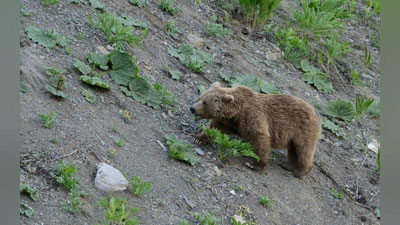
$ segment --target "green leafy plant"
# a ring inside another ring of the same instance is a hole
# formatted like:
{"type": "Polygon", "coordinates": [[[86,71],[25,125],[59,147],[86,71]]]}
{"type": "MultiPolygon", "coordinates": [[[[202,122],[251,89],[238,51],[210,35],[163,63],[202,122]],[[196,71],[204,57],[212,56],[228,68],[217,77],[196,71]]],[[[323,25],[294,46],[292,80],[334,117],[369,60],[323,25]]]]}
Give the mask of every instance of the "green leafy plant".
{"type": "Polygon", "coordinates": [[[98,20],[96,27],[103,32],[108,42],[114,44],[117,49],[124,49],[122,43],[126,43],[132,46],[134,45],[141,46],[141,41],[144,37],[147,31],[146,29],[142,31],[140,35],[137,36],[133,35],[134,27],[130,26],[124,26],[121,20],[117,18],[113,15],[107,13],[97,14],[98,20]]]}
{"type": "Polygon", "coordinates": [[[379,100],[374,100],[374,101],[371,105],[368,110],[368,112],[370,116],[370,118],[376,118],[380,116],[380,100],[378,99],[379,100]]]}
{"type": "Polygon", "coordinates": [[[55,118],[55,113],[53,112],[48,113],[50,114],[41,114],[39,115],[42,121],[42,125],[46,128],[49,128],[55,125],[56,123],[57,125],[57,120],[55,118]]]}
{"type": "Polygon", "coordinates": [[[59,0],[41,0],[43,6],[48,6],[55,5],[59,3],[59,0]]]}
{"type": "Polygon", "coordinates": [[[200,162],[200,158],[194,155],[193,150],[193,146],[180,139],[173,135],[167,135],[163,137],[165,138],[166,142],[169,147],[168,156],[173,159],[184,161],[189,164],[193,166],[199,163],[200,162]]]}
{"type": "Polygon", "coordinates": [[[147,28],[147,24],[139,20],[133,18],[123,13],[122,13],[120,17],[116,16],[114,17],[118,20],[121,21],[124,26],[131,26],[139,28],[146,30],[147,28]]]}
{"type": "Polygon", "coordinates": [[[20,184],[20,193],[27,194],[33,201],[37,201],[39,200],[39,196],[37,190],[30,187],[28,186],[30,185],[24,184],[20,184]]]}
{"type": "Polygon", "coordinates": [[[336,136],[340,138],[345,138],[345,134],[344,130],[339,128],[339,126],[335,124],[335,123],[331,121],[327,118],[323,116],[322,117],[322,127],[330,131],[336,136]]]}
{"type": "Polygon", "coordinates": [[[368,68],[370,64],[371,60],[371,54],[368,50],[367,46],[365,46],[364,51],[364,58],[366,67],[368,68]]]}
{"type": "Polygon", "coordinates": [[[53,30],[47,30],[45,29],[41,30],[37,28],[34,26],[30,25],[30,26],[25,27],[25,31],[27,34],[28,38],[42,46],[47,48],[50,49],[56,46],[57,45],[63,48],[67,46],[70,40],[61,34],[59,34],[52,29],[53,30]]]}
{"type": "Polygon", "coordinates": [[[80,212],[81,210],[81,206],[85,205],[85,204],[82,200],[81,196],[86,196],[86,194],[74,188],[69,194],[68,197],[68,201],[64,202],[63,204],[63,208],[68,211],[72,213],[72,214],[76,214],[80,212]]]}
{"type": "Polygon", "coordinates": [[[349,48],[347,42],[340,42],[335,38],[329,38],[324,42],[325,46],[327,49],[327,56],[326,54],[327,60],[327,64],[329,65],[336,59],[353,51],[349,48]]]}
{"type": "Polygon", "coordinates": [[[239,0],[240,5],[243,12],[244,12],[245,17],[245,21],[251,28],[262,29],[265,24],[267,20],[271,16],[273,12],[278,6],[281,1],[282,0],[239,0]]]}
{"type": "Polygon", "coordinates": [[[283,50],[284,54],[284,58],[290,62],[292,62],[296,63],[300,62],[300,59],[305,57],[309,55],[309,50],[307,47],[308,43],[307,39],[302,37],[298,36],[297,32],[292,28],[286,28],[286,29],[276,26],[278,27],[275,27],[273,32],[275,41],[279,47],[283,50]]]}
{"type": "Polygon", "coordinates": [[[76,35],[76,39],[80,40],[84,39],[88,37],[88,35],[86,31],[83,31],[81,32],[76,35]]]}
{"type": "Polygon", "coordinates": [[[79,70],[82,74],[86,75],[92,71],[90,66],[87,65],[83,62],[78,59],[75,58],[74,61],[73,66],[74,64],[75,68],[79,70]]]}
{"type": "Polygon", "coordinates": [[[323,113],[326,115],[335,118],[339,118],[345,121],[350,121],[354,118],[355,114],[353,105],[349,102],[345,101],[341,99],[336,99],[338,100],[329,101],[325,107],[324,106],[323,113]]]}
{"type": "Polygon", "coordinates": [[[93,64],[103,70],[108,70],[108,66],[107,64],[109,63],[109,59],[108,55],[107,55],[100,53],[89,53],[86,57],[90,64],[93,64]]]}
{"type": "Polygon", "coordinates": [[[168,20],[166,24],[165,28],[168,34],[172,36],[172,37],[176,39],[178,38],[178,34],[182,34],[183,32],[175,26],[174,21],[172,20],[168,20]]]}
{"type": "Polygon", "coordinates": [[[62,161],[59,161],[56,165],[54,171],[50,172],[51,177],[53,177],[57,183],[63,186],[65,190],[69,191],[74,189],[78,187],[76,178],[74,178],[74,174],[76,173],[76,169],[74,165],[66,163],[62,161]]]}
{"type": "Polygon", "coordinates": [[[133,57],[128,53],[123,53],[119,51],[115,51],[110,54],[110,59],[112,66],[112,70],[110,74],[111,79],[119,85],[126,86],[130,85],[129,84],[133,79],[135,75],[137,75],[139,70],[136,64],[136,59],[133,57]]]}
{"type": "Polygon", "coordinates": [[[30,218],[34,215],[34,211],[33,208],[26,203],[20,203],[20,214],[23,215],[28,216],[26,217],[30,218]]]}
{"type": "Polygon", "coordinates": [[[242,217],[240,217],[240,220],[238,219],[234,216],[230,216],[232,224],[233,225],[251,225],[255,224],[250,222],[245,221],[244,222],[242,217]]]}
{"type": "Polygon", "coordinates": [[[20,8],[19,6],[20,11],[20,15],[23,16],[30,16],[34,13],[27,11],[23,10],[23,6],[20,2],[20,8]]]}
{"type": "Polygon", "coordinates": [[[369,38],[371,45],[372,46],[376,48],[380,48],[380,41],[379,34],[377,35],[379,36],[377,36],[373,34],[369,34],[369,38]]]}
{"type": "Polygon", "coordinates": [[[176,49],[170,46],[168,48],[168,52],[170,55],[179,59],[179,61],[191,70],[195,72],[204,72],[204,71],[203,67],[212,63],[214,61],[213,60],[212,56],[199,50],[198,50],[187,44],[182,44],[176,49]]]}
{"type": "Polygon", "coordinates": [[[174,16],[175,12],[175,10],[173,6],[172,7],[173,1],[174,0],[162,0],[160,3],[160,8],[164,11],[168,12],[171,16],[174,16]]]}
{"type": "Polygon", "coordinates": [[[223,27],[222,24],[220,24],[216,23],[217,18],[216,16],[212,16],[207,24],[204,25],[205,33],[206,31],[207,35],[215,37],[219,37],[225,35],[230,35],[233,33],[228,29],[223,27]]]}
{"type": "Polygon", "coordinates": [[[380,172],[381,164],[381,158],[380,153],[381,155],[381,150],[379,146],[378,150],[376,162],[377,162],[377,171],[380,172]]]}
{"type": "Polygon", "coordinates": [[[60,141],[55,137],[53,138],[52,138],[48,141],[54,144],[56,144],[60,141]]]}
{"type": "Polygon", "coordinates": [[[129,0],[129,2],[135,6],[139,7],[140,8],[141,8],[147,5],[147,0],[129,0]]]}
{"type": "Polygon", "coordinates": [[[309,64],[304,60],[303,61],[302,59],[300,68],[304,73],[302,77],[302,80],[306,82],[307,84],[311,84],[321,91],[327,93],[333,92],[333,87],[331,82],[329,82],[326,74],[321,72],[320,70],[309,64]]]}
{"type": "Polygon", "coordinates": [[[198,90],[199,94],[202,94],[206,89],[203,85],[199,85],[201,86],[198,86],[198,90]]]}
{"type": "Polygon", "coordinates": [[[111,195],[109,195],[108,199],[104,198],[102,198],[98,201],[98,205],[102,206],[105,209],[104,214],[104,219],[102,220],[102,224],[108,224],[113,225],[111,224],[126,225],[135,225],[139,224],[139,222],[137,218],[132,216],[133,213],[137,213],[139,209],[135,208],[127,207],[126,204],[126,200],[123,198],[115,198],[111,195]]]}
{"type": "Polygon", "coordinates": [[[358,86],[362,86],[364,85],[360,79],[359,78],[360,72],[356,70],[350,70],[351,82],[354,85],[358,86]]]}
{"type": "Polygon", "coordinates": [[[183,73],[178,70],[173,70],[168,66],[167,65],[164,69],[166,70],[164,71],[167,71],[170,76],[171,74],[171,78],[175,80],[179,80],[181,76],[182,78],[183,74],[183,73]]]}
{"type": "Polygon", "coordinates": [[[225,80],[231,87],[244,86],[246,86],[250,88],[256,92],[270,94],[278,94],[279,92],[276,86],[273,85],[264,80],[258,78],[252,75],[246,74],[240,75],[242,76],[229,77],[223,73],[221,71],[219,74],[221,78],[225,80]]]}
{"type": "Polygon", "coordinates": [[[180,219],[177,223],[177,225],[190,225],[190,222],[189,221],[184,219],[180,219]]]}
{"type": "Polygon", "coordinates": [[[86,100],[91,103],[92,103],[96,102],[96,95],[94,95],[92,91],[82,88],[81,93],[81,94],[85,99],[86,100]]]}
{"type": "Polygon", "coordinates": [[[344,194],[343,194],[342,190],[338,190],[332,189],[330,192],[332,195],[338,199],[342,199],[344,198],[344,194]]]}
{"type": "Polygon", "coordinates": [[[264,206],[265,207],[267,207],[274,201],[272,200],[266,195],[261,195],[259,199],[260,204],[264,206]]]}
{"type": "Polygon", "coordinates": [[[146,192],[149,192],[151,188],[151,182],[145,181],[141,181],[140,177],[136,176],[132,177],[134,178],[130,178],[126,176],[125,176],[130,184],[132,189],[133,194],[136,196],[140,196],[146,192]]]}
{"type": "Polygon", "coordinates": [[[95,76],[95,77],[84,76],[80,76],[80,78],[79,79],[85,83],[89,84],[90,85],[99,87],[105,89],[110,90],[112,89],[111,85],[110,85],[105,81],[99,77],[95,76]]]}
{"type": "Polygon", "coordinates": [[[67,94],[62,91],[66,88],[65,81],[65,75],[64,77],[65,70],[61,69],[51,68],[53,67],[47,67],[46,70],[46,74],[51,77],[49,77],[48,82],[45,86],[45,89],[53,95],[57,97],[68,98],[68,94],[67,94]]]}
{"type": "Polygon", "coordinates": [[[99,0],[89,0],[90,3],[92,8],[94,9],[98,9],[103,10],[105,9],[105,7],[101,2],[100,4],[99,0]]]}
{"type": "Polygon", "coordinates": [[[201,225],[219,225],[221,221],[220,219],[216,217],[212,214],[208,212],[203,212],[203,214],[202,215],[196,212],[197,213],[193,213],[193,216],[196,221],[197,219],[198,224],[201,225]]]}
{"type": "Polygon", "coordinates": [[[365,4],[366,3],[369,8],[373,8],[373,12],[376,14],[380,14],[380,0],[364,0],[365,4]]]}
{"type": "Polygon", "coordinates": [[[356,98],[355,107],[355,120],[358,122],[360,122],[361,117],[368,109],[371,105],[373,103],[374,99],[372,98],[361,97],[357,96],[356,98]]]}
{"type": "Polygon", "coordinates": [[[201,126],[200,128],[209,139],[214,149],[218,150],[217,156],[218,154],[219,159],[224,160],[229,157],[241,156],[254,158],[255,159],[260,160],[259,156],[255,154],[251,145],[247,142],[243,142],[237,139],[231,139],[228,134],[224,134],[219,130],[214,128],[210,128],[205,126],[201,126]]]}
{"type": "Polygon", "coordinates": [[[115,142],[116,143],[118,147],[123,147],[124,143],[124,140],[122,139],[116,139],[115,142]]]}

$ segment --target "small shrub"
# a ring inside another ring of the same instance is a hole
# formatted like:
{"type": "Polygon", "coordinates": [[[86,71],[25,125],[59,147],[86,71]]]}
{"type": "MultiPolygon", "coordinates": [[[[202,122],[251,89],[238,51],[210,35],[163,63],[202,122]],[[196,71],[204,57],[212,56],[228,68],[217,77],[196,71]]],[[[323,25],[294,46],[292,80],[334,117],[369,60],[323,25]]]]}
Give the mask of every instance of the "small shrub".
{"type": "Polygon", "coordinates": [[[201,225],[219,225],[221,221],[220,219],[216,217],[212,214],[208,212],[203,212],[203,214],[202,215],[196,212],[197,213],[193,213],[193,216],[196,221],[197,219],[198,224],[201,225]]]}
{"type": "Polygon", "coordinates": [[[240,5],[243,12],[244,12],[245,18],[245,22],[248,23],[251,28],[262,29],[266,22],[268,18],[272,15],[273,11],[277,8],[281,0],[239,0],[240,5]]]}
{"type": "Polygon", "coordinates": [[[179,59],[179,61],[191,70],[195,72],[204,72],[204,66],[211,64],[213,60],[212,56],[199,50],[198,50],[187,44],[182,44],[176,49],[170,46],[168,48],[168,52],[170,55],[179,59]]]}
{"type": "Polygon", "coordinates": [[[362,86],[364,85],[360,79],[359,78],[360,72],[356,70],[350,70],[350,74],[351,80],[352,85],[358,86],[362,86]]]}
{"type": "Polygon", "coordinates": [[[323,116],[322,119],[322,127],[329,130],[330,131],[336,136],[340,138],[345,138],[345,134],[343,129],[340,129],[338,125],[331,121],[327,118],[323,116]]]}
{"type": "Polygon", "coordinates": [[[30,185],[24,184],[20,184],[20,193],[25,194],[27,194],[33,201],[37,201],[39,200],[39,196],[37,190],[30,187],[28,186],[30,185]]]}
{"type": "Polygon", "coordinates": [[[375,100],[372,98],[361,97],[357,96],[356,98],[355,107],[355,118],[357,122],[361,122],[360,121],[362,114],[366,112],[373,102],[375,100]]]}
{"type": "Polygon", "coordinates": [[[56,123],[57,125],[57,120],[55,118],[55,114],[54,112],[50,112],[50,113],[46,115],[47,114],[41,114],[39,115],[42,121],[42,125],[46,128],[48,128],[53,127],[56,123]]]}
{"type": "Polygon", "coordinates": [[[45,86],[45,89],[54,96],[58,97],[67,98],[68,98],[68,94],[64,93],[63,91],[64,91],[66,87],[65,80],[65,75],[64,77],[65,70],[61,69],[56,69],[51,67],[47,67],[49,68],[46,68],[46,74],[51,77],[49,77],[48,82],[45,86]]]}
{"type": "Polygon", "coordinates": [[[73,214],[77,214],[77,213],[81,212],[81,206],[85,205],[85,203],[83,202],[81,197],[86,195],[87,194],[83,193],[76,189],[73,189],[69,194],[68,199],[69,200],[63,203],[63,208],[73,214]]]}
{"type": "Polygon", "coordinates": [[[177,223],[177,225],[190,225],[190,222],[189,221],[184,219],[180,219],[177,223]]]}
{"type": "Polygon", "coordinates": [[[98,202],[97,204],[105,209],[104,214],[104,219],[102,220],[102,224],[107,224],[130,225],[138,225],[139,221],[136,217],[132,217],[131,215],[138,212],[137,208],[126,207],[126,200],[123,198],[115,198],[111,195],[109,195],[108,200],[105,198],[101,198],[98,202]]]}
{"type": "Polygon", "coordinates": [[[330,39],[326,40],[324,44],[327,49],[327,56],[326,54],[327,60],[327,64],[330,65],[333,61],[333,60],[338,58],[351,52],[352,50],[348,47],[348,43],[346,42],[340,42],[335,38],[328,38],[330,39]]]}
{"type": "Polygon", "coordinates": [[[175,10],[173,6],[172,7],[173,1],[174,0],[162,0],[160,3],[160,8],[164,11],[168,12],[171,16],[174,16],[175,12],[175,10]]]}
{"type": "Polygon", "coordinates": [[[274,200],[268,199],[270,198],[266,195],[261,195],[259,199],[260,204],[264,206],[264,207],[268,207],[273,201],[274,200]]]}
{"type": "Polygon", "coordinates": [[[118,147],[123,147],[124,143],[124,140],[122,139],[116,139],[115,142],[116,143],[118,147]]]}
{"type": "Polygon", "coordinates": [[[141,181],[140,177],[136,176],[132,177],[134,178],[130,178],[126,177],[131,186],[133,194],[136,196],[140,196],[146,192],[149,192],[151,188],[151,182],[145,181],[141,181]]]}
{"type": "Polygon", "coordinates": [[[55,5],[59,3],[59,0],[41,0],[43,6],[48,6],[55,5]]]}
{"type": "Polygon", "coordinates": [[[200,162],[200,158],[194,155],[193,150],[193,146],[180,139],[179,140],[176,136],[170,135],[165,135],[164,138],[169,148],[168,155],[170,158],[183,161],[193,166],[199,163],[200,162]]]}
{"type": "Polygon", "coordinates": [[[302,77],[302,80],[308,84],[312,84],[314,86],[319,90],[326,93],[330,93],[333,92],[333,87],[331,82],[329,82],[326,74],[321,72],[320,70],[309,64],[304,60],[303,61],[302,59],[300,68],[304,73],[302,77]]]}
{"type": "Polygon", "coordinates": [[[274,31],[274,37],[275,41],[279,47],[283,50],[284,54],[284,58],[290,62],[292,62],[296,63],[300,62],[300,59],[305,57],[309,55],[309,51],[307,47],[308,43],[307,39],[302,37],[298,36],[296,31],[292,28],[288,28],[284,29],[280,27],[275,27],[273,33],[274,31]]]}
{"type": "Polygon", "coordinates": [[[261,159],[254,153],[252,147],[249,143],[240,141],[240,140],[230,138],[229,135],[223,133],[217,129],[205,127],[206,126],[201,126],[200,128],[207,136],[209,138],[214,149],[218,151],[217,155],[222,161],[229,157],[239,156],[250,157],[259,160],[261,159]]]}
{"type": "Polygon", "coordinates": [[[215,22],[217,18],[216,16],[212,16],[210,19],[209,23],[204,26],[205,31],[209,36],[218,37],[225,35],[230,35],[233,33],[228,29],[223,27],[222,24],[215,23],[215,22]]]}
{"type": "Polygon", "coordinates": [[[178,34],[182,34],[183,32],[175,26],[174,21],[172,20],[168,20],[167,24],[166,22],[166,27],[165,27],[168,34],[172,36],[172,37],[176,39],[178,38],[178,34]]]}
{"type": "Polygon", "coordinates": [[[330,192],[332,195],[338,199],[342,199],[344,198],[344,194],[343,194],[342,190],[338,190],[332,189],[330,192]]]}
{"type": "Polygon", "coordinates": [[[74,177],[75,172],[76,174],[76,169],[74,165],[69,165],[65,162],[59,161],[56,165],[54,171],[50,172],[51,177],[53,177],[57,183],[63,186],[65,190],[69,191],[75,188],[77,188],[77,181],[74,177]]]}

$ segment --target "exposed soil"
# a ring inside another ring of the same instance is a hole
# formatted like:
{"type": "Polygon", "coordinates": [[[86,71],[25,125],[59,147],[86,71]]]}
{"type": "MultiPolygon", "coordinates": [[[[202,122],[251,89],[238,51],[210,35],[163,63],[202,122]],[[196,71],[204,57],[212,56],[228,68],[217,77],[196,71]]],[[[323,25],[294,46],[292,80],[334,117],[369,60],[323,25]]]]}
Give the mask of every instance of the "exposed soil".
{"type": "MultiPolygon", "coordinates": [[[[28,87],[28,93],[21,93],[21,180],[39,191],[40,199],[37,203],[22,195],[20,200],[29,204],[36,211],[32,219],[21,215],[21,224],[91,224],[103,218],[103,210],[95,204],[99,199],[109,195],[95,188],[94,181],[97,163],[106,162],[130,176],[139,175],[143,180],[152,182],[151,192],[135,198],[129,190],[112,194],[117,197],[124,197],[129,205],[139,208],[139,213],[135,214],[142,224],[176,224],[179,219],[186,219],[196,225],[191,213],[207,211],[211,212],[222,220],[222,224],[231,224],[230,216],[236,214],[241,205],[252,210],[247,218],[260,224],[380,224],[374,212],[380,204],[380,187],[379,174],[375,172],[376,164],[376,153],[364,147],[374,139],[379,140],[379,119],[363,117],[359,126],[355,121],[343,125],[347,134],[343,140],[324,130],[325,137],[319,143],[314,161],[316,165],[308,175],[301,179],[295,178],[291,172],[283,169],[278,165],[286,161],[286,151],[273,150],[269,167],[264,172],[256,172],[245,166],[246,158],[232,158],[222,162],[217,158],[216,153],[210,146],[200,147],[205,153],[199,165],[193,166],[170,159],[158,142],[165,144],[163,135],[174,134],[192,144],[190,135],[198,132],[197,124],[189,109],[199,95],[197,89],[199,85],[209,86],[212,82],[219,81],[223,86],[227,86],[217,74],[221,70],[228,74],[247,73],[263,79],[278,87],[280,92],[292,94],[301,97],[309,102],[316,101],[322,106],[328,101],[338,98],[354,102],[355,96],[361,94],[379,99],[379,49],[372,46],[368,38],[370,34],[378,35],[379,17],[374,16],[367,22],[360,17],[353,25],[349,23],[343,39],[350,42],[354,51],[336,63],[340,74],[333,72],[329,75],[335,89],[334,94],[323,94],[301,80],[302,72],[284,60],[276,61],[268,65],[263,62],[266,52],[275,52],[277,48],[270,33],[249,31],[237,20],[224,20],[224,14],[220,8],[215,6],[218,1],[207,1],[194,5],[192,1],[175,1],[175,5],[183,10],[173,17],[159,8],[159,0],[150,1],[144,8],[135,7],[126,0],[101,1],[110,12],[123,13],[147,23],[148,31],[141,47],[128,48],[129,52],[136,57],[141,75],[147,77],[151,83],[157,82],[167,87],[179,100],[173,115],[165,110],[148,107],[123,94],[115,83],[109,92],[92,88],[78,81],[80,74],[73,66],[73,59],[77,58],[83,61],[88,53],[98,51],[97,47],[108,45],[102,33],[97,29],[90,28],[86,21],[89,14],[96,20],[96,11],[88,5],[70,3],[66,0],[61,0],[57,6],[43,7],[40,0],[22,0],[23,10],[33,12],[32,16],[21,16],[21,79],[28,87]],[[90,195],[84,199],[83,213],[73,214],[62,208],[62,204],[68,197],[67,192],[55,184],[49,173],[59,158],[74,164],[78,170],[76,177],[82,189],[90,195]],[[214,63],[206,68],[206,74],[193,73],[167,52],[167,44],[176,47],[179,43],[186,42],[190,32],[204,39],[205,43],[201,50],[213,55],[214,63]],[[66,54],[64,49],[57,47],[49,51],[28,39],[23,29],[30,24],[39,28],[52,29],[68,37],[75,37],[84,30],[88,36],[71,44],[71,55],[66,54]],[[66,75],[68,99],[59,100],[53,97],[43,88],[48,80],[43,69],[47,66],[66,69],[66,75]],[[202,27],[214,13],[220,21],[234,32],[231,37],[209,38],[202,27]],[[173,19],[177,27],[185,32],[176,41],[166,33],[164,26],[169,19],[173,19]],[[55,112],[58,122],[53,128],[44,128],[38,114],[55,112]],[[351,85],[349,72],[350,68],[358,68],[366,87],[356,87],[351,85]],[[184,76],[178,81],[172,80],[164,70],[166,65],[183,72],[184,76]],[[82,88],[90,89],[97,95],[97,102],[93,104],[86,101],[80,92],[82,88]],[[372,59],[369,69],[364,66],[364,44],[370,49],[372,59]],[[273,201],[270,207],[264,208],[259,202],[259,198],[264,193],[273,201]],[[344,189],[344,199],[340,200],[331,195],[331,189],[344,189]],[[129,111],[132,117],[127,124],[119,114],[120,109],[129,111]],[[115,143],[115,138],[123,138],[126,144],[120,149],[115,143]],[[223,172],[219,177],[214,169],[215,165],[223,172]],[[117,150],[115,156],[109,153],[110,148],[117,150]],[[51,138],[57,138],[59,143],[50,143],[51,138]],[[119,132],[113,132],[111,127],[116,127],[119,132]]],[[[298,7],[298,1],[284,0],[271,19],[274,23],[280,23],[287,19],[294,7],[298,7]]],[[[361,6],[362,0],[357,7],[358,12],[361,6]]],[[[104,78],[112,83],[109,77],[104,78]]]]}

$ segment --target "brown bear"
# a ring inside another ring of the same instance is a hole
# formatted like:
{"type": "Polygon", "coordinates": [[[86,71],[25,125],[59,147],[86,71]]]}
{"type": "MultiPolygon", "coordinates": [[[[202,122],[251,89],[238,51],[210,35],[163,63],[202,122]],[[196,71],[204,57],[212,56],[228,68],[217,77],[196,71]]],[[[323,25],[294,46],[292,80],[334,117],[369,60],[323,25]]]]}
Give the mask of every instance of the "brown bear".
{"type": "MultiPolygon", "coordinates": [[[[201,118],[210,119],[210,127],[218,129],[227,134],[236,134],[252,145],[255,153],[262,159],[253,163],[254,169],[260,169],[265,168],[268,162],[269,154],[271,148],[288,150],[288,163],[283,167],[294,172],[295,177],[300,177],[309,173],[313,165],[313,158],[320,135],[321,131],[321,123],[318,115],[312,106],[305,101],[297,97],[286,94],[260,94],[244,86],[240,86],[232,88],[221,88],[219,83],[215,82],[209,89],[202,93],[198,101],[190,108],[191,112],[201,118]]],[[[201,144],[205,144],[209,143],[207,136],[203,133],[194,136],[201,144]]]]}

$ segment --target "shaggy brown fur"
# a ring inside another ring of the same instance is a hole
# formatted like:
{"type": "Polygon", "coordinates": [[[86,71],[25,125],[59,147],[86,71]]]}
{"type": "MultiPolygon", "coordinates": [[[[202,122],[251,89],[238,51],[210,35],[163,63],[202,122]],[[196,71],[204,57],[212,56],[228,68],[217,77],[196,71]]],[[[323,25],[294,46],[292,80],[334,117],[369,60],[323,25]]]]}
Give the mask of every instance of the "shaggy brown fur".
{"type": "MultiPolygon", "coordinates": [[[[312,106],[303,100],[297,97],[285,94],[270,95],[268,94],[259,94],[244,86],[232,88],[221,88],[219,83],[214,83],[211,88],[203,93],[195,104],[190,108],[193,113],[203,118],[210,119],[210,127],[220,129],[223,133],[232,134],[237,134],[247,141],[251,143],[255,153],[262,159],[258,162],[254,162],[254,166],[259,169],[265,168],[268,162],[270,148],[283,149],[288,149],[288,163],[285,167],[294,172],[295,176],[300,177],[309,173],[313,165],[313,158],[321,131],[320,119],[312,106]]],[[[210,142],[207,137],[203,132],[195,136],[202,144],[206,144],[210,142]]]]}

